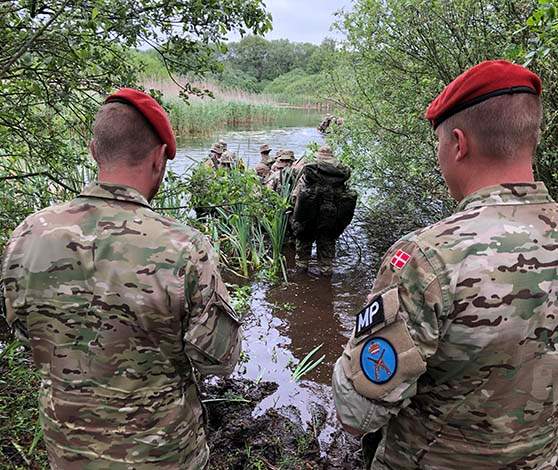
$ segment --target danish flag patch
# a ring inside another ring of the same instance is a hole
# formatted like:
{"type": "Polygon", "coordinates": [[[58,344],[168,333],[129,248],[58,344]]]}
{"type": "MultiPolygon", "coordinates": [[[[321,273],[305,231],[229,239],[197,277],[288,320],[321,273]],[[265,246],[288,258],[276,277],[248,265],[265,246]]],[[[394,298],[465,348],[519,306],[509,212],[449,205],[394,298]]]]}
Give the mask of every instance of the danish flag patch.
{"type": "Polygon", "coordinates": [[[399,270],[403,268],[408,262],[411,259],[411,255],[404,251],[400,249],[398,249],[394,256],[391,258],[390,263],[393,267],[399,270]]]}

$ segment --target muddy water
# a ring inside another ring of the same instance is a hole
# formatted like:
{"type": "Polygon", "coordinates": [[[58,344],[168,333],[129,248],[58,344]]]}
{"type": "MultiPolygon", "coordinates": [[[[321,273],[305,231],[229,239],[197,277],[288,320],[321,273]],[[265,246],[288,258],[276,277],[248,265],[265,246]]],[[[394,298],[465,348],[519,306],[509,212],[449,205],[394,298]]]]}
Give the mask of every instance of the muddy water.
{"type": "Polygon", "coordinates": [[[273,286],[263,283],[254,283],[252,288],[251,312],[246,320],[244,349],[248,361],[238,367],[236,373],[255,380],[273,381],[279,384],[277,391],[260,403],[255,413],[260,414],[272,407],[277,408],[287,405],[296,405],[304,422],[309,422],[314,404],[322,405],[328,413],[327,424],[322,432],[320,439],[326,448],[337,427],[330,385],[333,366],[340,355],[353,327],[353,314],[361,308],[371,288],[378,257],[370,245],[362,225],[355,221],[347,230],[337,245],[338,254],[331,279],[314,277],[307,274],[297,274],[294,268],[294,255],[291,250],[286,251],[290,274],[288,285],[273,286]],[[292,369],[318,344],[324,344],[316,357],[325,355],[324,362],[298,382],[293,382],[292,369]]]}

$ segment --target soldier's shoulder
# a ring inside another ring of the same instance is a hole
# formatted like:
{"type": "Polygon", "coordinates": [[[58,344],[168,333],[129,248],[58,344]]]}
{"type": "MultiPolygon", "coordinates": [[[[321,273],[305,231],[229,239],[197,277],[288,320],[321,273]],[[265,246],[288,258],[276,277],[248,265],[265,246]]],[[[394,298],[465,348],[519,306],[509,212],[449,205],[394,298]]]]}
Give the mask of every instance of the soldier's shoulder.
{"type": "Polygon", "coordinates": [[[180,250],[186,246],[187,248],[193,245],[197,248],[203,246],[207,246],[207,237],[198,230],[191,226],[179,221],[172,217],[158,213],[156,210],[146,209],[144,214],[145,224],[145,236],[158,239],[162,242],[167,242],[180,250]]]}
{"type": "Polygon", "coordinates": [[[432,271],[437,277],[443,272],[448,256],[455,251],[455,247],[465,240],[469,243],[474,240],[479,230],[478,225],[478,219],[480,215],[480,210],[469,210],[456,213],[437,222],[404,235],[394,243],[386,253],[384,265],[390,265],[391,270],[398,272],[403,276],[406,272],[413,270],[406,267],[415,265],[416,269],[432,271]],[[407,262],[412,260],[413,263],[407,262]]]}
{"type": "Polygon", "coordinates": [[[413,241],[423,248],[436,249],[450,248],[451,240],[463,238],[473,238],[482,232],[484,227],[493,223],[486,215],[486,206],[470,209],[457,212],[445,218],[426,227],[416,230],[405,237],[413,241]]]}
{"type": "Polygon", "coordinates": [[[51,205],[29,215],[17,226],[12,235],[12,239],[25,234],[34,234],[44,229],[49,229],[55,220],[66,219],[67,214],[71,212],[72,205],[74,200],[52,205],[51,205]]]}

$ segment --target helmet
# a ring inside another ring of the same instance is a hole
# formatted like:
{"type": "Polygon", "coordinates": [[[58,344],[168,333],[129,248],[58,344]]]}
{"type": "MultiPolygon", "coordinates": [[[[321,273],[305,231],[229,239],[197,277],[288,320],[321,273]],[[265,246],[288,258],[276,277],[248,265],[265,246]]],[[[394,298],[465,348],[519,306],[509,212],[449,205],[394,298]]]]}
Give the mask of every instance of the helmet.
{"type": "Polygon", "coordinates": [[[282,152],[277,158],[278,161],[294,162],[295,161],[294,152],[291,150],[283,150],[282,152]]]}

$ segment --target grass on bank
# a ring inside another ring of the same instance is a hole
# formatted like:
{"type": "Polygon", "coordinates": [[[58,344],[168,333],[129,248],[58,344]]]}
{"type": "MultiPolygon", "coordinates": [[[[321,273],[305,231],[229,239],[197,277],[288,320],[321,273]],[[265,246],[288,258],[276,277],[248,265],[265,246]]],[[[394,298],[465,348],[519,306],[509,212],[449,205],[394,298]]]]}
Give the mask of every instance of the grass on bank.
{"type": "MultiPolygon", "coordinates": [[[[146,76],[140,81],[146,90],[152,89],[159,90],[167,100],[179,100],[182,83],[189,83],[195,88],[208,91],[217,102],[230,102],[257,105],[265,105],[273,107],[286,107],[325,110],[331,109],[332,104],[329,100],[317,97],[310,93],[291,90],[284,90],[280,87],[270,88],[270,92],[256,93],[233,87],[226,87],[211,81],[193,81],[186,78],[179,78],[176,82],[167,78],[146,76]]],[[[207,97],[190,96],[189,101],[193,104],[204,104],[212,99],[207,97]]]]}
{"type": "Polygon", "coordinates": [[[48,462],[41,429],[38,418],[38,391],[40,384],[40,375],[33,365],[31,357],[18,340],[11,339],[0,354],[0,430],[0,469],[48,469],[48,462]]]}

